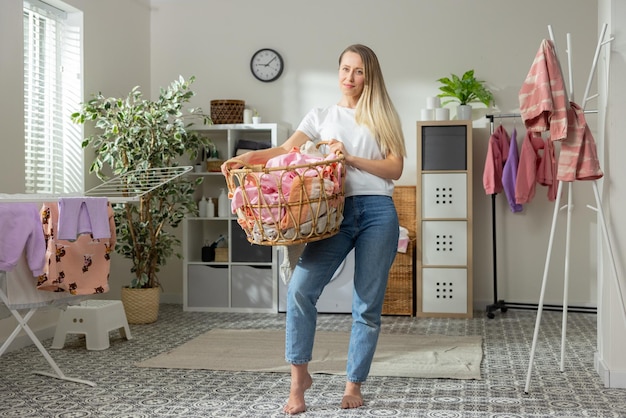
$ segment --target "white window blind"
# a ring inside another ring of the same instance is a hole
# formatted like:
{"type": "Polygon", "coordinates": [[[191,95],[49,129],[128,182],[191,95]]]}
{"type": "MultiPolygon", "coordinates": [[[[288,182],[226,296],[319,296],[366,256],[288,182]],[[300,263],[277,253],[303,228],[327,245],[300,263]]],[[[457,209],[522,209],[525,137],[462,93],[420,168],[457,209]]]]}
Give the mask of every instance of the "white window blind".
{"type": "Polygon", "coordinates": [[[77,13],[69,13],[38,0],[28,0],[24,2],[23,15],[24,37],[24,102],[25,124],[25,192],[30,193],[56,194],[82,192],[84,188],[84,160],[81,146],[82,136],[82,127],[71,122],[70,115],[77,110],[82,100],[81,66],[82,48],[80,25],[76,20],[83,18],[77,13]]]}

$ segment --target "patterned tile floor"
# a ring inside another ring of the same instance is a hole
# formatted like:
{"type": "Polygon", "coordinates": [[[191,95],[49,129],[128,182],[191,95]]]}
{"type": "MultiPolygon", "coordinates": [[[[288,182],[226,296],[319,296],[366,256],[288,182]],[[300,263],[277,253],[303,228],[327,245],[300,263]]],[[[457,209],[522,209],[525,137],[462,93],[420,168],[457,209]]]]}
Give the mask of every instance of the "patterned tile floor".
{"type": "MultiPolygon", "coordinates": [[[[98,386],[93,387],[34,374],[33,370],[50,371],[50,366],[33,345],[5,354],[0,359],[0,417],[220,417],[284,417],[281,409],[289,389],[289,376],[285,374],[138,368],[135,363],[171,349],[212,328],[252,328],[283,329],[284,314],[239,314],[183,312],[180,305],[163,305],[156,324],[131,326],[132,340],[126,341],[115,332],[111,333],[111,348],[101,351],[86,351],[84,338],[69,335],[64,350],[49,350],[65,375],[94,381],[98,386]]],[[[559,372],[561,328],[561,312],[544,312],[529,394],[523,393],[536,312],[511,310],[490,320],[483,312],[476,312],[474,319],[431,319],[385,316],[382,332],[412,334],[483,335],[484,358],[481,367],[482,381],[372,377],[364,385],[365,406],[355,410],[342,410],[338,407],[344,384],[343,376],[315,375],[313,387],[307,392],[308,411],[300,417],[499,417],[626,417],[626,390],[605,388],[593,368],[596,334],[596,314],[569,313],[565,371],[559,372]]],[[[319,330],[349,330],[350,315],[319,315],[319,330]]],[[[46,349],[52,343],[44,339],[46,349]]]]}

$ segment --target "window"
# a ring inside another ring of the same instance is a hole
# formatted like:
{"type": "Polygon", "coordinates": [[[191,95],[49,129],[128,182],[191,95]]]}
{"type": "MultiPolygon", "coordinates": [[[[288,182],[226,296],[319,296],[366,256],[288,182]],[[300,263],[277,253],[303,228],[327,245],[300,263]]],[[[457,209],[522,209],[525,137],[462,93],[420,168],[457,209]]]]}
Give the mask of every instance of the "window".
{"type": "Polygon", "coordinates": [[[82,127],[72,123],[70,116],[79,106],[82,99],[81,63],[82,51],[81,29],[82,23],[82,14],[71,10],[62,10],[63,5],[55,1],[54,5],[37,0],[25,0],[23,4],[24,50],[24,101],[25,123],[25,165],[26,193],[56,194],[80,192],[84,190],[84,171],[83,152],[81,147],[82,135],[82,127]]]}

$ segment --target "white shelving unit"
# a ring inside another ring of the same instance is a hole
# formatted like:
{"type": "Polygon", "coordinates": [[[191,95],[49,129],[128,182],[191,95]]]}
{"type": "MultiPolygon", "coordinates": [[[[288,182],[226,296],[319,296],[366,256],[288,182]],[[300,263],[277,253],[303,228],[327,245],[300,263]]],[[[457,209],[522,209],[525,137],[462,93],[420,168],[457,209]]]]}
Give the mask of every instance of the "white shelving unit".
{"type": "Polygon", "coordinates": [[[472,289],[473,283],[472,239],[473,233],[472,198],[472,121],[456,121],[417,122],[418,143],[417,170],[417,229],[418,245],[416,265],[416,283],[417,317],[446,317],[471,318],[473,301],[472,289]]]}
{"type": "MultiPolygon", "coordinates": [[[[274,247],[254,245],[247,241],[244,233],[231,213],[226,217],[217,217],[218,197],[222,188],[227,189],[225,178],[221,172],[194,172],[187,174],[193,176],[201,176],[203,181],[196,191],[196,200],[200,200],[202,196],[213,198],[216,211],[215,217],[187,217],[183,223],[183,303],[185,311],[222,311],[272,313],[278,311],[277,296],[278,269],[277,252],[274,247]],[[223,234],[226,238],[219,246],[226,245],[227,257],[208,262],[202,260],[202,247],[215,241],[223,234]]],[[[217,148],[220,158],[226,159],[235,155],[240,140],[269,143],[272,147],[281,144],[288,138],[289,130],[287,125],[272,123],[261,124],[233,124],[213,125],[196,129],[197,133],[209,137],[217,148]]]]}

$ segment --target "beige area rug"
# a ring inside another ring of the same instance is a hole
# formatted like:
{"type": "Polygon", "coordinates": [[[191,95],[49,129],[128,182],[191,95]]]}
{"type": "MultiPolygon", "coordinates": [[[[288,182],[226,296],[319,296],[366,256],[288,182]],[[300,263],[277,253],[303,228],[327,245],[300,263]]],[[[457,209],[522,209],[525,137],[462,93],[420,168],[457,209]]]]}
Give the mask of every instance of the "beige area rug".
{"type": "MultiPolygon", "coordinates": [[[[213,329],[168,352],[136,364],[140,367],[219,370],[228,371],[276,372],[289,372],[289,364],[284,361],[284,331],[268,330],[213,329]]],[[[482,338],[478,336],[404,335],[381,334],[369,376],[383,376],[429,378],[472,379],[481,380],[480,367],[482,357],[482,338]]],[[[312,360],[309,365],[310,373],[345,374],[349,333],[317,331],[312,360]]]]}

